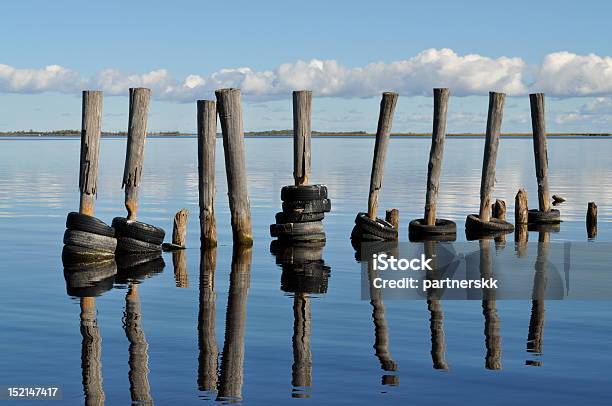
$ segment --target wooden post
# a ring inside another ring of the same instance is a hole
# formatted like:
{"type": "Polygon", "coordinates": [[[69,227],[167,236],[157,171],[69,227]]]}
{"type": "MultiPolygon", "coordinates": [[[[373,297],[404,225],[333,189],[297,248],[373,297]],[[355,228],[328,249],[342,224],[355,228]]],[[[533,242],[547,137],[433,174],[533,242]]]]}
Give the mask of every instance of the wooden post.
{"type": "Polygon", "coordinates": [[[496,202],[492,205],[492,217],[502,220],[506,221],[506,206],[505,201],[497,199],[496,198],[496,202]]]}
{"type": "Polygon", "coordinates": [[[527,193],[524,188],[520,188],[515,198],[515,225],[524,224],[528,224],[528,198],[527,193]]]}
{"type": "Polygon", "coordinates": [[[174,218],[173,225],[173,229],[172,244],[185,248],[186,244],[187,221],[188,221],[189,212],[187,209],[183,208],[176,213],[174,218]]]}
{"type": "Polygon", "coordinates": [[[548,212],[551,208],[547,173],[548,169],[547,147],[545,121],[544,93],[535,93],[529,95],[530,100],[533,135],[533,144],[537,182],[538,186],[538,194],[539,210],[542,212],[548,212]]]}
{"type": "Polygon", "coordinates": [[[146,141],[147,119],[151,90],[146,88],[129,88],[129,115],[126,156],[122,186],[125,190],[125,204],[128,214],[127,218],[134,221],[137,217],[138,201],[138,194],[143,168],[145,139],[146,141]]]}
{"type": "Polygon", "coordinates": [[[368,203],[368,217],[375,220],[378,206],[378,194],[382,186],[385,161],[388,143],[390,136],[394,111],[396,106],[399,94],[391,92],[384,92],[381,100],[379,117],[375,145],[370,184],[368,203]]]}
{"type": "Polygon", "coordinates": [[[504,93],[489,92],[489,104],[486,133],[480,193],[480,205],[479,218],[486,222],[490,221],[490,206],[492,198],[492,192],[495,180],[495,170],[497,153],[499,142],[505,97],[504,93]]]}
{"type": "Polygon", "coordinates": [[[219,117],[222,129],[226,172],[227,177],[229,202],[234,243],[251,247],[253,242],[251,216],[247,185],[247,177],[245,165],[245,157],[243,125],[240,90],[231,88],[218,90],[215,92],[217,99],[219,117]]]}
{"type": "Polygon", "coordinates": [[[307,90],[293,91],[293,119],[294,141],[294,169],[293,173],[295,185],[303,185],[308,184],[311,171],[311,116],[312,92],[307,90]]]}
{"type": "Polygon", "coordinates": [[[428,165],[427,186],[424,220],[426,225],[435,225],[438,193],[446,131],[446,119],[448,103],[450,93],[448,88],[434,89],[434,112],[432,138],[428,165]]]}
{"type": "Polygon", "coordinates": [[[93,216],[97,189],[98,165],[99,161],[99,148],[101,133],[101,121],[103,101],[103,93],[100,91],[83,91],[82,96],[82,122],[80,156],[80,168],[79,181],[80,199],[79,212],[86,215],[93,216]]]}
{"type": "Polygon", "coordinates": [[[216,102],[208,100],[197,100],[198,154],[199,198],[201,242],[204,247],[215,247],[217,243],[216,221],[214,212],[215,184],[215,155],[217,123],[217,117],[216,102]]]}
{"type": "Polygon", "coordinates": [[[595,238],[597,234],[597,206],[595,202],[589,202],[587,212],[586,218],[586,222],[588,238],[595,238]]]}
{"type": "Polygon", "coordinates": [[[386,221],[392,224],[394,228],[399,229],[399,210],[394,208],[386,211],[386,221]]]}

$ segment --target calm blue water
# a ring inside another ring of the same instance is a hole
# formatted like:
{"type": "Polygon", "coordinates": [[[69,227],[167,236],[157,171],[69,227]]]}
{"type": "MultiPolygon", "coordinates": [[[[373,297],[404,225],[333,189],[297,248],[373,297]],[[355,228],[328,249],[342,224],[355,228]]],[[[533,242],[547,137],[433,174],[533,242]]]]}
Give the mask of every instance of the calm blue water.
{"type": "MultiPolygon", "coordinates": [[[[186,255],[188,287],[177,288],[171,254],[164,254],[165,269],[138,284],[118,284],[95,299],[101,367],[97,369],[83,361],[79,298],[68,297],[60,254],[66,213],[78,209],[78,139],[0,139],[0,239],[2,291],[0,295],[0,385],[62,385],[64,404],[84,404],[84,387],[90,391],[89,403],[128,404],[134,396],[160,404],[197,404],[219,398],[216,392],[202,390],[205,370],[198,339],[199,313],[214,319],[214,331],[202,324],[200,342],[217,344],[221,377],[231,388],[224,388],[247,404],[430,404],[515,404],[523,402],[546,404],[610,404],[612,389],[610,376],[612,320],[609,301],[546,301],[541,355],[526,350],[532,301],[497,301],[499,323],[498,370],[485,369],[486,353],[483,310],[480,301],[442,301],[447,372],[433,368],[428,304],[420,301],[386,301],[384,317],[388,327],[388,349],[397,371],[383,371],[374,351],[375,329],[370,301],[360,300],[360,268],[348,239],[356,212],[365,210],[374,139],[314,138],[312,182],[328,184],[333,210],[326,217],[327,244],[322,255],[331,272],[326,294],[297,299],[280,291],[281,270],[270,253],[268,228],[280,206],[280,187],[292,183],[291,139],[246,139],[247,165],[255,240],[250,271],[247,263],[235,273],[232,295],[228,295],[232,257],[231,235],[221,139],[218,144],[216,213],[220,244],[216,251],[215,296],[204,286],[201,301],[196,138],[148,140],[139,219],[171,230],[173,213],[184,206],[191,211],[186,255]],[[310,354],[312,365],[297,363],[310,387],[292,387],[294,321],[297,317],[298,356],[310,354]],[[83,384],[83,370],[101,372],[87,377],[83,384]],[[226,314],[228,303],[230,327],[226,335],[226,314]],[[228,359],[223,369],[222,352],[228,359]]],[[[612,141],[605,139],[550,139],[549,143],[550,189],[568,200],[560,207],[564,221],[552,240],[587,241],[584,218],[588,200],[599,203],[599,241],[612,241],[612,141]]],[[[408,219],[422,217],[429,139],[391,139],[380,207],[400,209],[402,240],[407,240],[408,219]]],[[[465,240],[463,225],[466,214],[477,212],[483,139],[448,139],[446,146],[438,215],[457,221],[459,242],[465,240]]],[[[519,187],[527,188],[532,206],[537,202],[532,147],[530,139],[501,139],[495,197],[506,200],[511,219],[514,196],[519,187]]],[[[124,214],[121,184],[126,139],[103,139],[101,147],[100,176],[96,215],[107,221],[124,214]]]]}

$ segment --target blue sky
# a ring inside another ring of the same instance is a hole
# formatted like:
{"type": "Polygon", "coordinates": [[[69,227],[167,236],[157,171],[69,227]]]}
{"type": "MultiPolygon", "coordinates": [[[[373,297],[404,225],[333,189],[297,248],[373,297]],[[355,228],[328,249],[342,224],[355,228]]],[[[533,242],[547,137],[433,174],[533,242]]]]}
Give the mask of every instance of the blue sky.
{"type": "Polygon", "coordinates": [[[521,1],[505,2],[311,1],[307,2],[271,1],[196,2],[116,1],[92,2],[23,0],[3,3],[0,30],[3,40],[0,56],[0,130],[80,128],[80,89],[99,88],[105,91],[103,128],[122,131],[127,125],[127,87],[138,85],[151,86],[154,94],[149,125],[150,131],[195,130],[195,99],[212,97],[214,88],[226,84],[243,87],[246,130],[291,128],[291,90],[302,86],[314,89],[313,128],[321,130],[375,130],[380,91],[395,90],[401,94],[393,128],[397,131],[430,131],[432,102],[429,88],[448,85],[453,96],[449,109],[448,132],[484,131],[488,89],[508,92],[503,130],[507,131],[530,131],[528,92],[546,91],[549,131],[612,131],[612,45],[608,31],[611,2],[521,1]]]}

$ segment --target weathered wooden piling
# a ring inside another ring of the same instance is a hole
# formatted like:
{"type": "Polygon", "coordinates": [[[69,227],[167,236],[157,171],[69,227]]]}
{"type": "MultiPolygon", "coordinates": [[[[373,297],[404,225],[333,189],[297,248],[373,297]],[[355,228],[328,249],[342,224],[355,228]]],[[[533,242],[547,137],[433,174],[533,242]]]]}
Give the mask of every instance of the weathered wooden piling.
{"type": "Polygon", "coordinates": [[[526,225],[528,222],[528,198],[527,193],[524,188],[520,188],[516,195],[515,200],[515,225],[524,224],[526,225]]]}
{"type": "Polygon", "coordinates": [[[548,212],[551,208],[548,180],[548,167],[547,146],[545,120],[544,97],[544,93],[535,93],[529,95],[530,100],[533,135],[533,145],[535,161],[536,173],[538,188],[538,196],[539,210],[542,212],[548,212]]]}
{"type": "Polygon", "coordinates": [[[394,208],[395,209],[390,209],[386,211],[386,215],[385,220],[391,224],[394,228],[399,229],[399,210],[394,208]]]}
{"type": "Polygon", "coordinates": [[[505,97],[504,93],[489,92],[489,105],[486,132],[486,135],[480,193],[480,207],[479,216],[480,220],[486,222],[490,221],[490,208],[492,197],[492,193],[495,180],[495,173],[497,153],[499,142],[505,97]]]}
{"type": "Polygon", "coordinates": [[[598,210],[597,206],[595,202],[589,202],[588,205],[586,219],[586,223],[588,238],[595,238],[597,234],[597,214],[598,210]]]}
{"type": "Polygon", "coordinates": [[[293,107],[294,153],[294,168],[293,175],[296,186],[308,184],[311,171],[311,116],[312,92],[307,90],[293,91],[293,107]]]}
{"type": "Polygon", "coordinates": [[[79,181],[80,199],[79,212],[86,215],[93,216],[94,212],[94,208],[97,191],[97,184],[99,157],[99,148],[101,133],[101,121],[103,101],[103,93],[100,91],[83,91],[82,96],[82,122],[80,156],[80,166],[79,181]]]}
{"type": "Polygon", "coordinates": [[[438,88],[434,90],[434,113],[433,122],[432,141],[430,151],[428,167],[427,184],[426,201],[424,215],[425,224],[434,226],[436,223],[436,216],[437,202],[443,155],[446,132],[446,118],[450,91],[446,88],[438,88]]]}
{"type": "Polygon", "coordinates": [[[189,213],[188,209],[184,208],[176,213],[174,218],[173,225],[173,229],[172,244],[184,248],[186,247],[186,239],[187,225],[189,213]]]}
{"type": "Polygon", "coordinates": [[[497,199],[496,199],[495,203],[492,206],[492,217],[495,218],[506,221],[506,210],[507,212],[505,201],[497,199]]]}
{"type": "Polygon", "coordinates": [[[128,213],[127,220],[135,220],[137,217],[138,203],[138,195],[143,169],[145,139],[146,141],[147,121],[151,90],[147,88],[129,88],[129,113],[126,155],[122,186],[125,191],[125,206],[128,213]]]}
{"type": "Polygon", "coordinates": [[[213,247],[217,245],[217,239],[216,220],[214,210],[214,202],[216,190],[215,183],[215,157],[217,122],[217,111],[215,101],[205,100],[197,100],[198,158],[199,196],[200,218],[201,244],[205,247],[213,247]]]}
{"type": "Polygon", "coordinates": [[[381,100],[379,117],[377,129],[373,161],[372,168],[368,201],[368,218],[375,220],[378,206],[378,198],[379,192],[382,186],[387,147],[389,142],[394,112],[399,96],[397,93],[389,92],[384,92],[381,100]]]}
{"type": "Polygon", "coordinates": [[[218,112],[222,130],[226,172],[228,185],[228,194],[234,243],[251,247],[253,242],[250,204],[248,196],[243,124],[240,89],[230,88],[215,91],[218,107],[218,112]]]}

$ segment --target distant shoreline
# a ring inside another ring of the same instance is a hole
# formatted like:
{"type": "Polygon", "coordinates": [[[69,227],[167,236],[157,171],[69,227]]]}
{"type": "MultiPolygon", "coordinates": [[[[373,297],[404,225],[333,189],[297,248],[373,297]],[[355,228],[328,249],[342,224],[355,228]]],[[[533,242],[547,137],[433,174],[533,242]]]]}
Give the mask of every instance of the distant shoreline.
{"type": "MultiPolygon", "coordinates": [[[[80,131],[74,130],[60,130],[47,132],[29,131],[0,132],[0,138],[39,138],[80,137],[80,131]]],[[[326,132],[312,131],[312,137],[332,137],[336,138],[341,137],[353,138],[366,137],[372,137],[376,134],[361,131],[351,132],[326,132]]],[[[245,137],[252,138],[275,138],[292,137],[292,131],[288,130],[270,130],[272,131],[249,132],[245,132],[245,137]]],[[[548,133],[547,137],[561,138],[566,137],[570,138],[583,137],[611,137],[612,133],[548,133]]],[[[164,132],[149,132],[148,137],[179,138],[186,138],[195,137],[196,133],[164,132]]],[[[431,137],[431,133],[392,133],[391,137],[406,138],[420,138],[431,137]]],[[[484,137],[484,133],[449,133],[446,137],[472,137],[476,138],[480,137],[484,137]]],[[[101,137],[108,138],[117,138],[126,137],[126,132],[103,132],[101,137]]],[[[511,138],[531,137],[532,133],[504,133],[500,136],[511,138]]],[[[216,136],[221,137],[220,132],[216,136]]]]}

